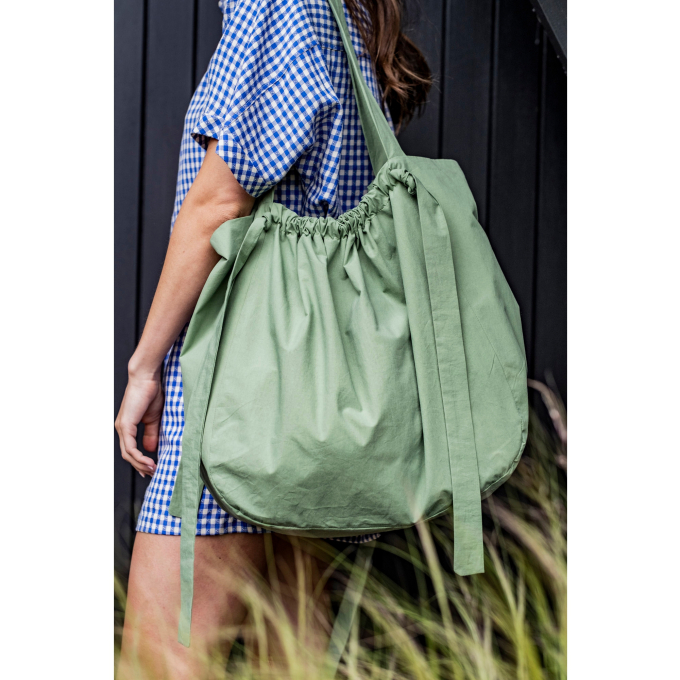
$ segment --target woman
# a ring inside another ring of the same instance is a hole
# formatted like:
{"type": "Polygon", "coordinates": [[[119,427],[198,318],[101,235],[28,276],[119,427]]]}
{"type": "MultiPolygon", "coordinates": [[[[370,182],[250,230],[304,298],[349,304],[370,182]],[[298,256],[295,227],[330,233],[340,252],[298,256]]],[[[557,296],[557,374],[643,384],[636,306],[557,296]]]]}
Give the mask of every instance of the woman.
{"type": "MultiPolygon", "coordinates": [[[[257,197],[276,185],[275,199],[301,215],[337,216],[355,206],[373,178],[339,33],[326,0],[221,0],[224,34],[189,107],[181,148],[173,227],[163,270],[140,343],[129,363],[129,381],[116,423],[122,455],[143,476],[152,476],[140,514],[131,565],[120,675],[131,674],[132,657],[138,658],[151,677],[196,678],[203,658],[219,643],[227,654],[229,639],[219,632],[226,627],[234,629],[243,623],[247,611],[235,576],[266,571],[267,545],[273,546],[277,571],[267,573],[278,583],[293,625],[298,611],[299,573],[310,574],[302,591],[311,592],[320,577],[318,560],[320,542],[306,541],[304,556],[281,536],[266,537],[263,530],[234,518],[219,507],[206,488],[203,492],[197,526],[192,644],[188,649],[175,641],[180,598],[179,555],[180,520],[167,512],[179,463],[184,418],[179,357],[188,321],[205,281],[219,258],[208,242],[213,233],[224,221],[249,214],[257,197]],[[158,464],[136,447],[138,423],[144,423],[143,449],[158,452],[158,464]]],[[[345,0],[346,16],[364,77],[376,98],[401,126],[424,103],[431,76],[422,55],[400,31],[400,0],[345,0]]],[[[324,646],[326,606],[319,597],[313,625],[305,626],[310,646],[324,646]]],[[[364,536],[352,541],[372,540],[376,536],[364,536]]]]}

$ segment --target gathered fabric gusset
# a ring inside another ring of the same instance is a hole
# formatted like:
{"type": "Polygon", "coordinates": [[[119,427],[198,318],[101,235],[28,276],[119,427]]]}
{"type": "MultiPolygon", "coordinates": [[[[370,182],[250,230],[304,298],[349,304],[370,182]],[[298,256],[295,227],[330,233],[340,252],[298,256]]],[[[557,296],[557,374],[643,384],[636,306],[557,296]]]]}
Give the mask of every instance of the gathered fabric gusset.
{"type": "Polygon", "coordinates": [[[317,234],[324,238],[341,239],[353,234],[357,236],[362,232],[366,232],[370,226],[370,221],[372,217],[382,212],[391,210],[389,197],[389,193],[397,183],[403,184],[411,196],[416,194],[416,180],[398,159],[392,159],[378,174],[357,206],[337,217],[322,217],[300,216],[278,203],[271,203],[261,216],[264,220],[263,230],[267,231],[273,226],[278,226],[281,236],[292,234],[300,236],[317,234]]]}

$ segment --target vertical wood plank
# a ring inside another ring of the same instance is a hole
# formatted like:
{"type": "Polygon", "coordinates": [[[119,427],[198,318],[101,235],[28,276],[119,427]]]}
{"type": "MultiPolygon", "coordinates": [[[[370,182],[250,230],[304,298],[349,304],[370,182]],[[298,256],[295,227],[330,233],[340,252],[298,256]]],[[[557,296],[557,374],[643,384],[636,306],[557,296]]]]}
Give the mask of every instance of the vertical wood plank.
{"type": "Polygon", "coordinates": [[[535,303],[535,354],[531,372],[536,379],[545,380],[548,373],[554,377],[555,384],[566,403],[567,393],[567,127],[567,79],[552,45],[545,39],[544,51],[545,89],[543,113],[539,177],[536,288],[535,303]]]}
{"type": "Polygon", "coordinates": [[[529,363],[533,356],[532,336],[536,199],[536,186],[539,110],[539,92],[541,57],[540,36],[542,30],[530,3],[525,0],[496,0],[494,61],[489,148],[489,169],[487,203],[487,232],[502,269],[520,306],[526,347],[529,363]]]}
{"type": "Polygon", "coordinates": [[[531,0],[538,17],[545,29],[550,40],[555,48],[557,56],[566,71],[567,64],[567,0],[531,0]]]}
{"type": "MultiPolygon", "coordinates": [[[[183,0],[148,0],[144,137],[142,180],[142,209],[140,266],[139,315],[138,321],[140,333],[146,319],[160,275],[169,237],[170,223],[174,202],[180,146],[184,119],[192,93],[194,62],[194,3],[183,0]]],[[[135,503],[138,508],[149,480],[136,476],[135,481],[135,503]]]]}
{"type": "Polygon", "coordinates": [[[207,69],[211,58],[219,42],[222,32],[222,14],[216,1],[212,0],[197,0],[195,59],[194,88],[199,84],[207,69]]]}
{"type": "Polygon", "coordinates": [[[428,97],[428,101],[421,116],[414,118],[409,125],[400,132],[398,138],[404,152],[408,155],[436,158],[440,156],[440,115],[441,111],[442,51],[444,35],[445,0],[407,0],[404,27],[405,32],[421,51],[425,57],[432,73],[434,81],[428,97]]]}
{"type": "Polygon", "coordinates": [[[445,41],[442,86],[443,99],[441,133],[442,157],[456,159],[464,172],[478,206],[480,222],[486,224],[487,165],[489,120],[490,84],[492,65],[492,33],[494,0],[450,0],[446,5],[445,41]]]}
{"type": "MultiPolygon", "coordinates": [[[[115,90],[114,109],[114,302],[115,325],[114,332],[114,418],[120,406],[127,381],[127,361],[134,350],[137,338],[137,295],[140,167],[143,83],[144,23],[145,3],[138,0],[116,0],[114,7],[114,37],[115,45],[114,86],[115,90]]],[[[134,482],[132,467],[121,458],[117,437],[114,433],[114,543],[116,571],[123,576],[127,576],[133,530],[133,504],[134,482]]]]}

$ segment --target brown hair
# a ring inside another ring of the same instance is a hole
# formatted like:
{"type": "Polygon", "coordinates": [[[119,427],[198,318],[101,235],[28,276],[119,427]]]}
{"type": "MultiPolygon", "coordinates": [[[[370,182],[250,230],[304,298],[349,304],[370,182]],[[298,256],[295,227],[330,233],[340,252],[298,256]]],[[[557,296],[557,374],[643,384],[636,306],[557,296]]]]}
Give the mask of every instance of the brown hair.
{"type": "Polygon", "coordinates": [[[425,104],[432,81],[431,73],[425,58],[413,42],[401,31],[402,15],[402,0],[345,0],[346,7],[365,43],[376,68],[376,73],[383,90],[383,103],[388,106],[397,130],[406,125],[425,104]]]}

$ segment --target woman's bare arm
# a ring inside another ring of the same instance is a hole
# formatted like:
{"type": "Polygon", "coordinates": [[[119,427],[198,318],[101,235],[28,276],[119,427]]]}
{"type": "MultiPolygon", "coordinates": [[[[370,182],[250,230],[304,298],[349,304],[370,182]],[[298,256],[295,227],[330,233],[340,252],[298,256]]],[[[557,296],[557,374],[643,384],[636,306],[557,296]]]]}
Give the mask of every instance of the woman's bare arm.
{"type": "Polygon", "coordinates": [[[163,404],[163,394],[161,386],[161,370],[163,359],[191,315],[207,278],[219,258],[209,243],[213,232],[225,221],[250,214],[255,200],[239,184],[226,164],[215,152],[216,140],[211,140],[204,161],[183,203],[175,223],[159,282],[140,342],[128,364],[129,380],[116,422],[123,458],[132,464],[143,476],[155,472],[154,461],[138,450],[136,441],[137,427],[140,422],[145,424],[143,447],[152,452],[157,447],[163,404]]]}

